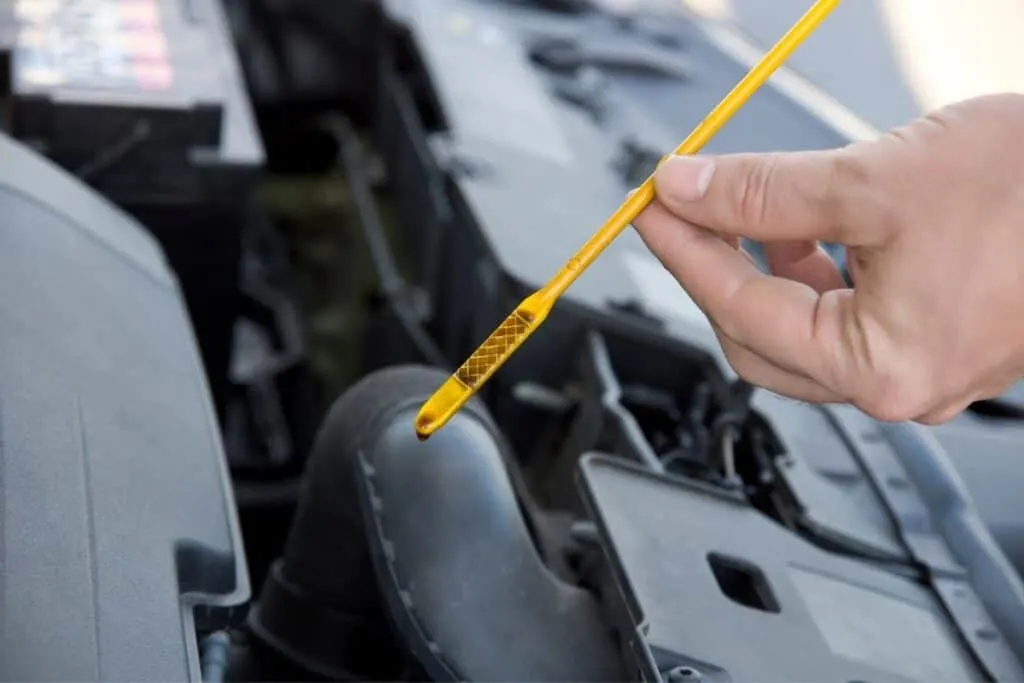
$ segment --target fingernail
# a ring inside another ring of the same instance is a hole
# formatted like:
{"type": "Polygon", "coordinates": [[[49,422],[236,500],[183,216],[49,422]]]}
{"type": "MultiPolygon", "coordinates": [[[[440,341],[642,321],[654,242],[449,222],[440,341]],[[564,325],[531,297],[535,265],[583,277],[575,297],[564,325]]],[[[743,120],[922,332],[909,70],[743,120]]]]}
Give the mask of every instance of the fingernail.
{"type": "Polygon", "coordinates": [[[706,193],[715,171],[715,164],[712,158],[696,156],[671,156],[660,166],[657,176],[659,191],[668,193],[675,198],[682,201],[695,201],[701,199],[706,193]]]}

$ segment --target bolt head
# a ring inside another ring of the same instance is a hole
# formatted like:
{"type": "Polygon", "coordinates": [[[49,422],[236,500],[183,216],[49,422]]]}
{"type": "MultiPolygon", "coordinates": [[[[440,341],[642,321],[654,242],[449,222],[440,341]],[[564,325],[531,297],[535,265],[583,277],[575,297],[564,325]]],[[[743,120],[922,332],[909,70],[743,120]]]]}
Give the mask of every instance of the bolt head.
{"type": "Polygon", "coordinates": [[[702,675],[698,670],[692,667],[684,666],[679,666],[670,670],[666,677],[667,683],[696,683],[702,680],[702,675]]]}

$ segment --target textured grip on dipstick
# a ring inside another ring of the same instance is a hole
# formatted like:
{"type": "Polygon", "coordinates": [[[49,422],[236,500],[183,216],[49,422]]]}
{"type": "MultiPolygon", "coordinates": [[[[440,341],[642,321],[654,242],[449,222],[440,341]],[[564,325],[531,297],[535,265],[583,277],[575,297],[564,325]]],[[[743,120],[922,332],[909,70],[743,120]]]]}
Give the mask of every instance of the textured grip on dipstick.
{"type": "Polygon", "coordinates": [[[513,311],[492,333],[463,364],[455,373],[457,378],[470,389],[475,389],[479,383],[487,378],[491,371],[502,365],[504,360],[515,351],[530,332],[530,323],[517,311],[513,311]]]}

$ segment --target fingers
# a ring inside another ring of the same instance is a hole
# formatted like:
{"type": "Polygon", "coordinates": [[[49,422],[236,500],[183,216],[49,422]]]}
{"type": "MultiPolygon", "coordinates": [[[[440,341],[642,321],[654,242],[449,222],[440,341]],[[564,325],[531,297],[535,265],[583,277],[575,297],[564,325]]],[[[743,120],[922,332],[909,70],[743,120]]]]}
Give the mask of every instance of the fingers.
{"type": "Polygon", "coordinates": [[[920,417],[914,419],[913,421],[926,426],[938,426],[946,423],[952,420],[962,413],[966,409],[967,404],[960,402],[938,410],[932,411],[920,417]]]}
{"type": "Polygon", "coordinates": [[[830,256],[816,242],[770,242],[763,245],[772,275],[804,283],[820,294],[832,290],[846,288],[846,284],[838,268],[830,256]]]}
{"type": "MultiPolygon", "coordinates": [[[[728,360],[737,374],[749,382],[794,399],[820,403],[841,401],[839,396],[808,377],[781,368],[736,341],[716,325],[714,328],[728,360]]],[[[741,249],[735,239],[728,238],[724,240],[705,232],[694,229],[687,232],[687,226],[668,214],[656,203],[639,218],[637,227],[653,251],[657,254],[664,250],[675,250],[683,247],[682,241],[698,235],[697,239],[708,239],[714,242],[723,253],[730,252],[735,255],[738,263],[746,263],[746,269],[759,274],[754,264],[741,249]]],[[[780,252],[775,258],[782,264],[785,260],[785,255],[780,252]]],[[[794,254],[798,261],[808,257],[794,254]]]]}
{"type": "MultiPolygon", "coordinates": [[[[832,403],[840,401],[840,397],[811,379],[784,370],[776,366],[749,349],[743,347],[725,334],[717,327],[712,325],[716,335],[730,364],[735,372],[747,382],[793,399],[817,403],[832,403]]],[[[752,264],[757,265],[747,252],[742,248],[738,237],[723,237],[722,241],[742,255],[752,264]]],[[[797,258],[797,253],[785,254],[780,252],[777,257],[783,268],[786,257],[797,258]]],[[[815,248],[814,243],[810,243],[813,252],[815,248]]]]}
{"type": "Polygon", "coordinates": [[[882,221],[860,221],[860,216],[866,215],[871,200],[868,154],[848,148],[841,150],[758,155],[746,154],[711,157],[671,157],[660,166],[655,176],[656,195],[674,214],[694,224],[708,227],[720,233],[743,236],[763,242],[825,240],[852,245],[871,245],[882,238],[877,233],[882,221]]]}
{"type": "Polygon", "coordinates": [[[826,386],[821,379],[837,377],[836,364],[845,365],[841,313],[843,309],[837,306],[822,306],[822,299],[814,288],[802,283],[762,274],[743,254],[711,233],[678,219],[659,201],[654,201],[633,224],[649,248],[661,261],[724,335],[783,371],[813,379],[826,386]]]}
{"type": "Polygon", "coordinates": [[[735,372],[747,382],[787,397],[813,403],[838,403],[842,400],[839,395],[810,379],[784,370],[772,364],[755,353],[741,346],[720,332],[716,331],[726,356],[735,372]]]}

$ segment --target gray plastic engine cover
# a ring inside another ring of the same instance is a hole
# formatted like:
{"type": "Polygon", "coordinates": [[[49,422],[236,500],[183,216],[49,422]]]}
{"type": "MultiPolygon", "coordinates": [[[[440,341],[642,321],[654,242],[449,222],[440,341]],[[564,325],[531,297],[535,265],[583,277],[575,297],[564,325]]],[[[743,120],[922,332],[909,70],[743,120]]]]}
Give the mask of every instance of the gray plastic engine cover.
{"type": "Polygon", "coordinates": [[[205,377],[179,289],[157,246],[139,225],[58,168],[6,137],[0,139],[0,503],[0,680],[199,680],[195,619],[224,620],[230,609],[248,600],[249,586],[226,468],[205,377]]]}

